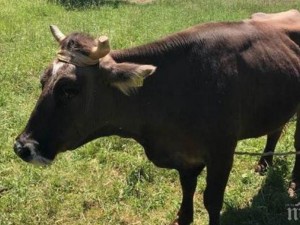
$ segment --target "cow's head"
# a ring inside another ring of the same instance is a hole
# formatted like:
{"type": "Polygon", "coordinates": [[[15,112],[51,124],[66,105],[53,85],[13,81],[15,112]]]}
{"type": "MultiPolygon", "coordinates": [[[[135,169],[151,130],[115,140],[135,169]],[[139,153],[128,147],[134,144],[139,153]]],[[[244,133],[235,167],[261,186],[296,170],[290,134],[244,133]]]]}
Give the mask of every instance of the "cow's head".
{"type": "Polygon", "coordinates": [[[142,80],[153,73],[155,71],[155,67],[151,65],[142,65],[130,63],[116,63],[109,55],[110,50],[108,38],[103,36],[96,40],[87,35],[79,33],[73,33],[66,36],[55,26],[51,26],[52,34],[59,43],[60,47],[57,57],[45,71],[41,77],[42,92],[24,130],[16,139],[14,146],[15,153],[25,161],[38,164],[49,164],[55,157],[60,152],[70,149],[74,149],[99,136],[105,133],[105,130],[112,126],[116,116],[116,112],[118,103],[125,95],[129,95],[131,90],[142,85],[142,80]]]}

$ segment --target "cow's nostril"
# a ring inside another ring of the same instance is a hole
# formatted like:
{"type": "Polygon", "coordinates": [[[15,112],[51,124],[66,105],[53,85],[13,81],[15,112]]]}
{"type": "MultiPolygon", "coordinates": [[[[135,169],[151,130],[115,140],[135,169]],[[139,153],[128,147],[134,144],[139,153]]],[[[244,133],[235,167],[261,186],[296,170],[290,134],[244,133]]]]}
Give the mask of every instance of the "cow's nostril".
{"type": "Polygon", "coordinates": [[[17,155],[25,161],[27,161],[28,162],[32,160],[32,155],[30,149],[28,147],[24,146],[20,142],[16,141],[14,145],[14,150],[17,155]]]}
{"type": "Polygon", "coordinates": [[[14,151],[19,157],[20,152],[21,153],[23,146],[19,141],[16,141],[14,145],[14,151]]]}
{"type": "Polygon", "coordinates": [[[19,151],[22,147],[22,144],[20,142],[16,141],[14,144],[14,150],[17,155],[19,151]]]}

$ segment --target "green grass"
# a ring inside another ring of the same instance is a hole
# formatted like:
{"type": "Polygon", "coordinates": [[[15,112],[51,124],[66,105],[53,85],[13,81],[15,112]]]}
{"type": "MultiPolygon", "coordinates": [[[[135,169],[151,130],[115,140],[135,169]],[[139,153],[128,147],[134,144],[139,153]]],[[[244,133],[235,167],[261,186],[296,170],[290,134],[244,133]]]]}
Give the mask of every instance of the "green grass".
{"type": "MultiPolygon", "coordinates": [[[[122,1],[80,0],[9,0],[0,0],[0,120],[0,191],[0,225],[36,225],[68,225],[109,224],[113,225],[140,224],[146,225],[167,224],[174,218],[180,203],[181,193],[177,175],[175,171],[159,169],[152,165],[146,158],[141,147],[133,141],[116,137],[103,138],[90,143],[75,151],[60,155],[50,168],[39,168],[22,162],[11,150],[14,139],[26,123],[40,91],[39,75],[55,56],[57,45],[49,31],[49,24],[56,24],[66,33],[74,31],[84,31],[96,36],[105,34],[109,36],[113,48],[122,48],[141,44],[201,22],[212,21],[237,20],[243,19],[258,11],[275,12],[295,8],[300,9],[300,2],[291,0],[286,1],[276,0],[261,1],[257,0],[236,1],[232,0],[215,0],[211,1],[197,0],[158,0],[151,4],[133,4],[122,1]]],[[[293,157],[277,157],[274,168],[264,177],[254,174],[253,168],[258,158],[237,155],[226,192],[222,220],[224,225],[287,225],[298,224],[287,220],[286,204],[293,201],[287,198],[286,189],[294,160],[293,157]]],[[[207,214],[202,202],[202,193],[205,187],[205,171],[199,179],[197,192],[195,198],[195,224],[207,224],[207,214]]],[[[291,150],[293,146],[294,123],[290,123],[278,146],[281,151],[291,150]]],[[[265,138],[239,142],[238,150],[260,152],[265,143],[265,138]]]]}

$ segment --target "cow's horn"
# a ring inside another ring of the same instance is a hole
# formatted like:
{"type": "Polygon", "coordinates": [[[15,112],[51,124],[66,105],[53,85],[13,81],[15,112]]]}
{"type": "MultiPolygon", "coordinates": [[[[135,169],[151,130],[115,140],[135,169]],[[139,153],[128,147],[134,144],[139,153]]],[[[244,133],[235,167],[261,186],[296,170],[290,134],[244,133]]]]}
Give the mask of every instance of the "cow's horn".
{"type": "Polygon", "coordinates": [[[50,28],[51,32],[56,40],[59,42],[61,42],[65,37],[65,35],[60,31],[58,27],[54,25],[50,25],[50,28]]]}
{"type": "Polygon", "coordinates": [[[105,56],[110,52],[110,48],[109,41],[107,36],[101,36],[97,41],[98,44],[97,47],[92,48],[91,52],[89,56],[93,59],[99,59],[105,56]]]}

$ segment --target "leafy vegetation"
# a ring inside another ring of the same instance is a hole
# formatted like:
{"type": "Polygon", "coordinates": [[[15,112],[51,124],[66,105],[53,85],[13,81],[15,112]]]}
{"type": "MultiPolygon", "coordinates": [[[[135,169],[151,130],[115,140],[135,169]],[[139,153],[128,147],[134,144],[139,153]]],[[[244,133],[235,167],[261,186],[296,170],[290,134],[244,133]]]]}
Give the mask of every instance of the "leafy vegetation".
{"type": "MultiPolygon", "coordinates": [[[[66,33],[74,31],[84,31],[96,36],[105,34],[109,36],[113,48],[122,48],[141,44],[201,22],[239,20],[249,17],[252,13],[260,11],[275,12],[295,8],[300,9],[300,2],[296,0],[270,0],[266,1],[252,0],[235,1],[231,0],[213,0],[209,1],[199,0],[157,0],[147,4],[138,4],[144,1],[56,0],[0,0],[0,120],[0,147],[1,151],[0,164],[0,225],[12,225],[37,224],[48,225],[129,224],[168,224],[176,215],[181,199],[181,192],[176,171],[158,169],[147,160],[141,147],[132,140],[113,137],[98,139],[74,151],[61,154],[52,166],[45,168],[36,167],[22,162],[11,150],[14,139],[24,126],[33,108],[40,91],[39,74],[51,61],[55,56],[57,44],[49,33],[49,24],[56,24],[66,33]]],[[[254,173],[253,168],[258,158],[237,155],[226,192],[222,220],[224,225],[267,225],[298,224],[298,222],[288,221],[286,204],[300,201],[287,199],[286,189],[294,160],[293,157],[276,157],[275,167],[263,177],[254,173]]],[[[207,214],[202,203],[202,193],[205,187],[205,171],[199,178],[197,192],[195,199],[195,224],[207,224],[207,214]]],[[[289,123],[278,147],[279,151],[293,150],[294,123],[289,123]]],[[[265,143],[265,138],[241,141],[237,149],[252,152],[261,152],[265,143]]]]}

